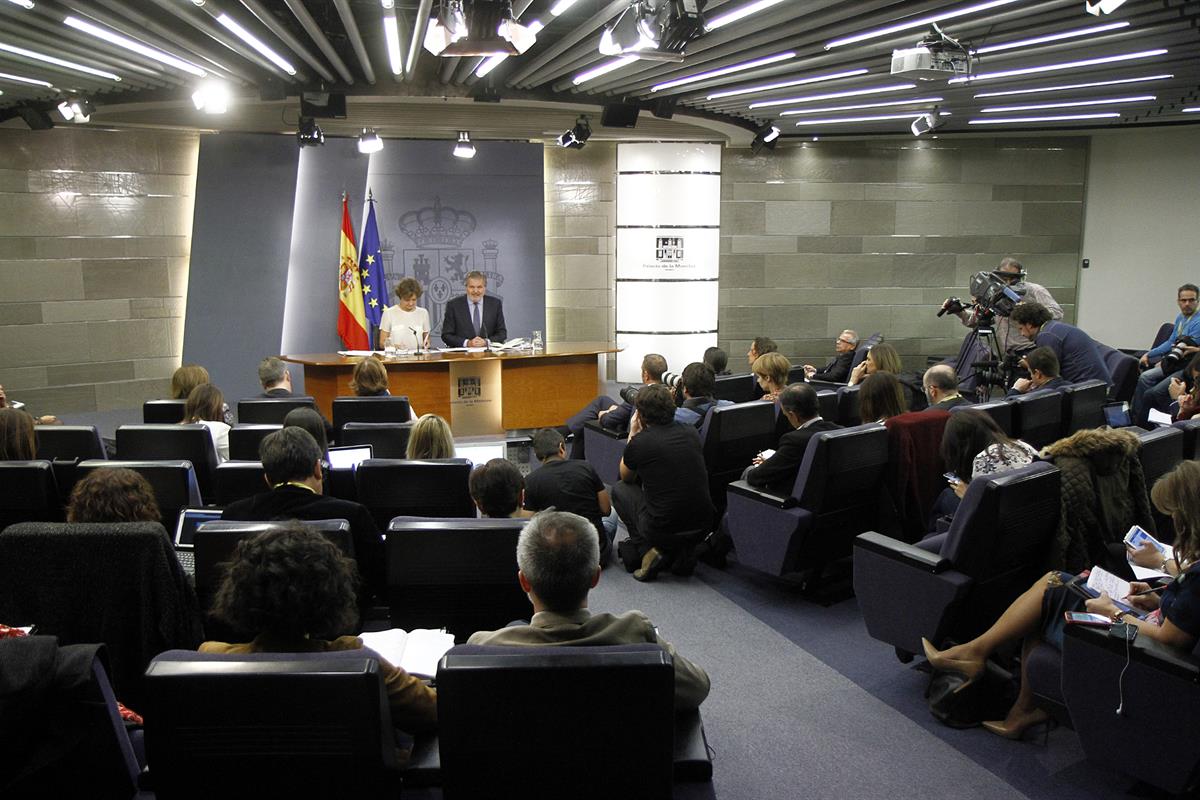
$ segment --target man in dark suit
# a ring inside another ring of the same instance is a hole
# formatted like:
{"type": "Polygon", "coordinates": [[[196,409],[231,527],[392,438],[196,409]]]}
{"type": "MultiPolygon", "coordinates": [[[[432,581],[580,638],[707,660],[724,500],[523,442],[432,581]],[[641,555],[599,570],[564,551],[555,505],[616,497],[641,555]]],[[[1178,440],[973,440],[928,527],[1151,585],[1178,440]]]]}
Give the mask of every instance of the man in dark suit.
{"type": "Polygon", "coordinates": [[[1030,378],[1019,378],[1013,385],[1006,396],[1010,397],[1042,389],[1055,390],[1068,386],[1069,382],[1059,376],[1060,366],[1055,352],[1049,347],[1038,347],[1027,354],[1020,362],[1030,374],[1030,378]]]}
{"type": "Polygon", "coordinates": [[[816,390],[804,382],[788,385],[779,395],[780,408],[794,429],[782,436],[776,452],[768,458],[756,457],[754,465],[748,468],[744,476],[751,486],[777,492],[789,493],[794,483],[810,440],[818,432],[837,429],[841,426],[820,417],[816,390]]]}
{"type": "Polygon", "coordinates": [[[829,360],[823,368],[818,369],[813,365],[807,364],[803,367],[808,380],[816,380],[837,383],[844,382],[848,379],[855,352],[859,341],[856,332],[848,329],[843,331],[835,341],[835,347],[836,355],[829,360]]]}
{"type": "Polygon", "coordinates": [[[285,362],[274,356],[265,358],[259,363],[258,372],[260,383],[263,389],[262,398],[284,398],[293,396],[292,382],[285,362]]]}
{"type": "Polygon", "coordinates": [[[501,300],[486,296],[486,277],[482,272],[474,271],[468,273],[465,279],[466,294],[454,298],[447,302],[442,323],[442,340],[449,347],[484,347],[488,341],[505,342],[507,335],[501,300]]]}
{"type": "Polygon", "coordinates": [[[359,572],[369,592],[379,594],[385,588],[383,539],[369,510],[362,504],[322,495],[323,481],[322,453],[315,439],[306,431],[298,427],[286,427],[264,438],[260,446],[260,456],[270,490],[230,504],[221,515],[224,520],[249,521],[346,519],[350,525],[359,572]]]}
{"type": "Polygon", "coordinates": [[[923,377],[923,388],[929,403],[927,410],[939,409],[948,411],[952,408],[961,405],[969,405],[970,401],[959,394],[959,380],[953,368],[947,365],[939,364],[927,369],[923,377]]]}

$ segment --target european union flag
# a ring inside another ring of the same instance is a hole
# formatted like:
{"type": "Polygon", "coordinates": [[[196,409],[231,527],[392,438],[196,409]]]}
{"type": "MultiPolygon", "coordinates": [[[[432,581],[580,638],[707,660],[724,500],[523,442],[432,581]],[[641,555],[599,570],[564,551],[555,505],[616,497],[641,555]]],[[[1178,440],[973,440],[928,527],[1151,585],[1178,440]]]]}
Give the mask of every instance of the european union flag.
{"type": "Polygon", "coordinates": [[[380,324],[384,306],[388,299],[388,294],[382,260],[381,245],[376,218],[373,197],[369,201],[369,209],[362,236],[359,262],[361,273],[365,315],[369,324],[377,328],[380,324]]]}

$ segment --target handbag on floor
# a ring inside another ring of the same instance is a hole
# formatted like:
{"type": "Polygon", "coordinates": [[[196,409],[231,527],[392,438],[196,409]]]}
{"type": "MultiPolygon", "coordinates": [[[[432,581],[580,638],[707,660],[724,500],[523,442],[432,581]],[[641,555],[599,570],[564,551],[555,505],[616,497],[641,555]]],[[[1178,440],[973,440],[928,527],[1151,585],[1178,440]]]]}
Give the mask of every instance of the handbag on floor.
{"type": "Polygon", "coordinates": [[[968,682],[962,673],[935,671],[932,675],[926,693],[929,709],[933,716],[947,726],[960,729],[978,726],[985,720],[1004,719],[1016,696],[1016,687],[1011,676],[990,664],[975,681],[968,682]]]}

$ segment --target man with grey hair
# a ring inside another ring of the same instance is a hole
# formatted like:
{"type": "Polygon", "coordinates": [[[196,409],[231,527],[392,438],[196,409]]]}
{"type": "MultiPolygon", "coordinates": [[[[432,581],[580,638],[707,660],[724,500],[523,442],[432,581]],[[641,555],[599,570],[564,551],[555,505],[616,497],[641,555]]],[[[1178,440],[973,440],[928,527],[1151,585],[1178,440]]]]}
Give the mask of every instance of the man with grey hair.
{"type": "Polygon", "coordinates": [[[806,363],[803,367],[807,379],[838,383],[844,382],[848,379],[855,352],[859,341],[858,334],[854,330],[848,329],[842,331],[835,341],[835,348],[836,354],[819,370],[813,365],[806,363]]]}
{"type": "Polygon", "coordinates": [[[281,359],[272,356],[263,359],[258,366],[258,377],[263,390],[262,397],[271,398],[291,397],[293,393],[290,373],[286,365],[281,359]]]}
{"type": "Polygon", "coordinates": [[[743,478],[752,486],[786,494],[792,489],[811,438],[819,432],[839,429],[839,425],[823,419],[819,414],[819,403],[816,390],[805,383],[795,383],[786,387],[779,395],[780,408],[791,429],[781,437],[777,449],[772,453],[760,453],[743,474],[743,478]]]}
{"type": "Polygon", "coordinates": [[[517,547],[518,581],[530,600],[534,613],[528,625],[515,625],[494,631],[477,632],[468,639],[468,644],[516,646],[580,646],[657,643],[672,656],[675,673],[675,705],[678,710],[695,709],[709,694],[710,680],[703,670],[678,654],[673,646],[659,635],[653,623],[641,611],[629,611],[617,616],[609,613],[592,614],[587,607],[589,590],[596,586],[600,578],[598,534],[594,525],[581,516],[567,512],[543,511],[533,517],[520,533],[517,547]]]}
{"type": "Polygon", "coordinates": [[[471,271],[464,278],[466,294],[453,298],[446,303],[442,324],[442,341],[449,347],[485,347],[489,341],[505,342],[507,335],[501,299],[487,296],[487,278],[483,272],[471,271]]]}
{"type": "Polygon", "coordinates": [[[971,403],[959,393],[959,380],[953,368],[945,364],[938,364],[927,369],[923,377],[923,388],[930,404],[926,410],[939,409],[948,411],[952,408],[961,405],[967,405],[971,403]]]}
{"type": "MultiPolygon", "coordinates": [[[[1004,257],[992,274],[1004,282],[1015,291],[1022,295],[1021,302],[1039,303],[1049,310],[1053,319],[1062,320],[1064,311],[1045,287],[1025,279],[1027,274],[1021,262],[1012,257],[1004,257]]],[[[1007,317],[997,315],[992,327],[997,341],[1002,351],[1010,351],[1027,348],[1033,343],[1013,325],[1007,317]]],[[[969,308],[956,313],[964,326],[974,328],[980,323],[977,309],[969,308]]],[[[948,309],[950,300],[943,304],[943,309],[948,309]]]]}

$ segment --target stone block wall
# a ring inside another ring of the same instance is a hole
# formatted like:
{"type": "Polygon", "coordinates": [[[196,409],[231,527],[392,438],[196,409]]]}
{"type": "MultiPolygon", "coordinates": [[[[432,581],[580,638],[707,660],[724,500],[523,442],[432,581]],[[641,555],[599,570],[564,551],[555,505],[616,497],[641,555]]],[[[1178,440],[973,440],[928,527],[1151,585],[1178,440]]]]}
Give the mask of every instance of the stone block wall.
{"type": "Polygon", "coordinates": [[[1046,286],[1064,308],[1069,321],[1074,319],[1088,144],[1086,136],[1049,139],[1017,138],[806,142],[753,156],[749,150],[727,149],[723,161],[719,337],[735,371],[745,371],[745,352],[753,336],[770,335],[791,360],[820,364],[833,353],[833,341],[843,328],[854,328],[862,336],[879,330],[900,350],[909,369],[924,368],[926,356],[956,353],[966,329],[952,317],[936,318],[937,308],[947,296],[967,297],[968,278],[976,271],[994,268],[1005,254],[1022,260],[1034,281],[1046,286]]]}
{"type": "Polygon", "coordinates": [[[165,396],[172,371],[180,364],[198,143],[197,135],[155,131],[105,131],[60,127],[47,131],[0,130],[0,381],[11,398],[24,401],[36,414],[80,412],[137,407],[145,399],[165,396]]]}

